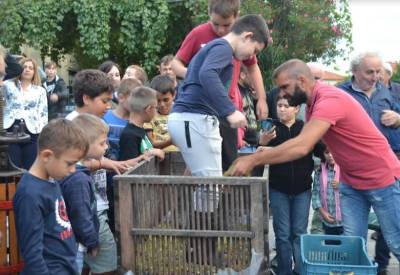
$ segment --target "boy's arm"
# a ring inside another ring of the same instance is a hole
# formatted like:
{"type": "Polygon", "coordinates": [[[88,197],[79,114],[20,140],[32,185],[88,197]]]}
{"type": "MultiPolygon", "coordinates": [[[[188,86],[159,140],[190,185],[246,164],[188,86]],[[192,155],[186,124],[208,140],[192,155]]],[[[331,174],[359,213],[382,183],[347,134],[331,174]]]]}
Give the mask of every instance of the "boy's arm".
{"type": "Polygon", "coordinates": [[[179,58],[180,57],[175,56],[173,60],[172,61],[171,65],[177,77],[184,79],[186,75],[187,71],[187,67],[185,65],[179,58]]]}
{"type": "Polygon", "coordinates": [[[266,94],[260,68],[259,67],[257,63],[256,63],[252,65],[248,67],[247,66],[248,70],[249,76],[253,84],[254,89],[257,95],[256,115],[259,120],[266,119],[268,116],[268,108],[266,98],[266,94]]]}
{"type": "Polygon", "coordinates": [[[90,250],[98,246],[99,242],[98,237],[98,232],[96,229],[90,203],[90,186],[91,182],[89,176],[83,173],[78,173],[68,178],[62,183],[62,193],[67,206],[68,214],[74,233],[76,236],[77,240],[90,250]]]}
{"type": "Polygon", "coordinates": [[[320,199],[320,173],[318,169],[317,171],[315,171],[313,183],[312,190],[312,206],[314,210],[318,209],[322,207],[320,199]]]}
{"type": "Polygon", "coordinates": [[[177,76],[183,79],[185,78],[187,71],[187,66],[192,58],[197,52],[200,46],[199,43],[198,38],[197,29],[195,28],[186,36],[174,58],[171,65],[173,69],[177,76]]]}
{"type": "Polygon", "coordinates": [[[168,140],[160,141],[158,141],[154,138],[153,129],[146,129],[146,133],[150,140],[154,148],[157,148],[162,149],[168,146],[172,145],[172,141],[170,137],[168,140]]]}
{"type": "Polygon", "coordinates": [[[14,203],[15,221],[17,233],[19,248],[23,257],[25,266],[24,267],[25,274],[49,274],[49,271],[43,257],[43,241],[44,229],[43,214],[40,208],[37,204],[37,199],[27,195],[15,196],[14,203]]]}

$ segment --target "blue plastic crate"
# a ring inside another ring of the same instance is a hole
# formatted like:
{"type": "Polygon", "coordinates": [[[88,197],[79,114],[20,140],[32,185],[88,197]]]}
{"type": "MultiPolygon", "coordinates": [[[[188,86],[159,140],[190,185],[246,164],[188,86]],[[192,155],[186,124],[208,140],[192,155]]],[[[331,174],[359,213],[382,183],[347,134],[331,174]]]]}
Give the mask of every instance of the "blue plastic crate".
{"type": "Polygon", "coordinates": [[[360,237],[350,236],[315,235],[314,235],[302,235],[301,239],[302,275],[375,275],[377,272],[377,265],[370,260],[367,253],[366,253],[364,240],[360,237]]]}

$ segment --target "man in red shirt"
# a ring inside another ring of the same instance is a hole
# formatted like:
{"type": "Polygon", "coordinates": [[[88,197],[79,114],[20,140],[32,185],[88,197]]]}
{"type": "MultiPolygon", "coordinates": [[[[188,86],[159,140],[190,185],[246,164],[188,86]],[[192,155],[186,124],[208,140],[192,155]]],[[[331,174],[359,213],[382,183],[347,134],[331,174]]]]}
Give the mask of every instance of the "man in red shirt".
{"type": "Polygon", "coordinates": [[[400,261],[400,163],[390,147],[385,137],[381,134],[360,104],[349,95],[335,87],[314,80],[310,70],[303,61],[294,59],[288,61],[281,65],[274,71],[273,78],[278,89],[282,92],[291,95],[291,105],[307,103],[306,123],[300,135],[274,148],[262,148],[255,154],[238,159],[229,170],[229,174],[235,176],[247,174],[257,165],[272,164],[287,162],[302,157],[312,150],[315,145],[321,138],[328,147],[341,169],[340,185],[342,214],[345,234],[367,237],[368,214],[372,205],[380,223],[383,234],[392,252],[400,261]]]}

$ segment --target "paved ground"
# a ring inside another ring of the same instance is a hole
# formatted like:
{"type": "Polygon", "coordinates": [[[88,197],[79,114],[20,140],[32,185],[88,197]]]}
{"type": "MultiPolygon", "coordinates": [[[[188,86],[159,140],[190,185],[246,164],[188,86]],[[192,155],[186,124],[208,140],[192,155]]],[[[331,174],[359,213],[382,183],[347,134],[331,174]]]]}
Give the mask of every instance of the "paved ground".
{"type": "MultiPolygon", "coordinates": [[[[400,268],[399,263],[396,258],[395,259],[392,255],[389,265],[388,269],[389,271],[389,275],[400,275],[400,268]]],[[[272,219],[270,219],[269,224],[269,237],[270,249],[271,253],[270,254],[271,260],[275,255],[275,251],[273,250],[274,244],[274,235],[272,225],[272,219]]],[[[370,237],[373,232],[374,231],[369,230],[369,236],[367,244],[368,250],[368,252],[372,260],[374,257],[375,241],[370,238],[370,237]]],[[[309,226],[311,224],[312,210],[310,212],[309,222],[309,226]]]]}

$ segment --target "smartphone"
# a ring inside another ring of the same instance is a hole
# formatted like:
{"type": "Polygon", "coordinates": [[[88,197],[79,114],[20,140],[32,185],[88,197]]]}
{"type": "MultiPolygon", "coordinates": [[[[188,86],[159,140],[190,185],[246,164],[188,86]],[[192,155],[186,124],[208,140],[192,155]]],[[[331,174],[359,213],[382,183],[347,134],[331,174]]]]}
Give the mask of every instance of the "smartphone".
{"type": "Polygon", "coordinates": [[[260,126],[263,131],[268,131],[273,127],[274,123],[273,124],[273,119],[269,118],[268,119],[262,120],[260,122],[260,126]]]}

